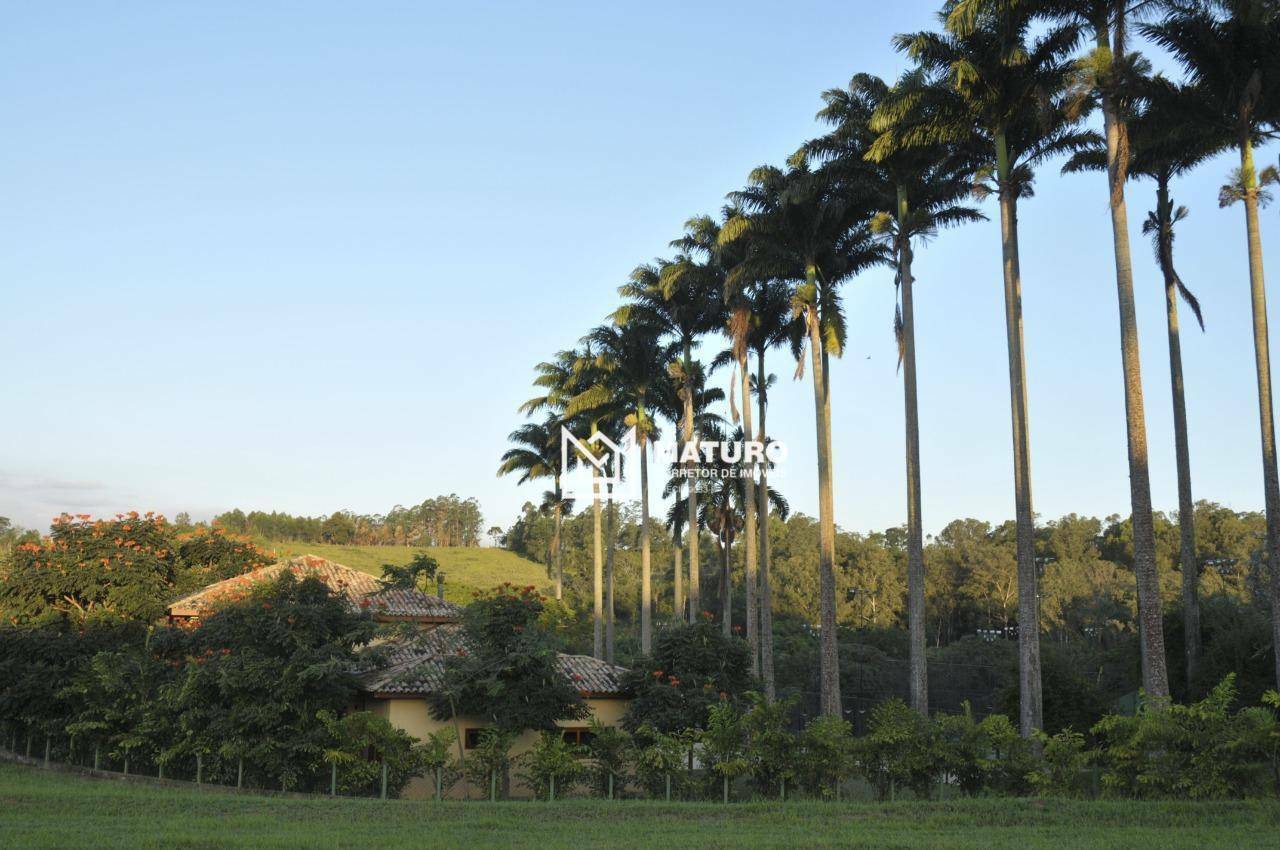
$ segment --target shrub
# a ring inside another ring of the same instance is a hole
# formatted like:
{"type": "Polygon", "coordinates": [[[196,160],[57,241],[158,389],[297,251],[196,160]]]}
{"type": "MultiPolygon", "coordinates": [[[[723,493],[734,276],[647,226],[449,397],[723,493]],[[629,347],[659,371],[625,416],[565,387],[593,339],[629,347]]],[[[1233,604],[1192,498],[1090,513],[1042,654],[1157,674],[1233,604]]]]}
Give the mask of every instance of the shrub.
{"type": "Polygon", "coordinates": [[[316,714],[331,737],[330,746],[324,751],[324,760],[337,768],[337,788],[340,793],[354,795],[375,795],[381,793],[382,771],[386,765],[386,789],[388,796],[398,796],[408,782],[423,770],[425,751],[413,736],[395,727],[385,718],[366,711],[354,711],[337,718],[332,711],[322,710],[316,714]]]}
{"type": "Polygon", "coordinates": [[[651,797],[671,798],[673,779],[677,777],[684,778],[683,771],[689,749],[689,743],[679,736],[661,732],[651,725],[643,725],[633,735],[635,750],[635,762],[637,777],[651,797]]]}
{"type": "Polygon", "coordinates": [[[499,779],[505,777],[511,765],[510,750],[516,736],[513,731],[497,729],[486,729],[480,734],[477,747],[473,748],[465,763],[464,772],[468,781],[475,787],[485,789],[490,800],[497,799],[501,783],[499,779]]]}
{"type": "Polygon", "coordinates": [[[457,734],[453,727],[448,726],[429,734],[422,746],[422,766],[433,780],[436,798],[440,800],[460,776],[459,763],[454,757],[457,734]]]}
{"type": "Polygon", "coordinates": [[[723,801],[729,802],[730,784],[735,777],[745,774],[750,769],[750,763],[744,756],[744,732],[742,718],[734,705],[727,700],[719,704],[712,706],[708,713],[706,728],[701,735],[702,750],[705,761],[712,771],[722,779],[723,801]]]}
{"type": "Polygon", "coordinates": [[[1100,741],[1099,758],[1104,767],[1103,788],[1112,795],[1144,798],[1177,797],[1200,799],[1242,796],[1259,792],[1256,762],[1265,757],[1266,719],[1257,712],[1231,713],[1230,707],[1234,699],[1234,677],[1228,674],[1205,699],[1191,705],[1145,706],[1133,717],[1107,716],[1092,729],[1100,741]]]}
{"type": "Polygon", "coordinates": [[[843,719],[829,716],[821,716],[811,720],[800,737],[800,751],[798,759],[799,775],[804,788],[811,793],[839,797],[841,783],[853,774],[855,745],[851,725],[843,719]]]}
{"type": "Polygon", "coordinates": [[[933,745],[933,728],[927,720],[897,698],[882,703],[872,710],[869,722],[869,734],[859,741],[858,760],[865,778],[876,788],[881,799],[895,796],[897,787],[908,786],[919,799],[928,799],[940,769],[933,745]]]}
{"type": "Polygon", "coordinates": [[[798,743],[796,734],[788,728],[797,699],[770,702],[756,692],[748,695],[751,707],[742,719],[747,741],[747,754],[750,765],[750,774],[758,789],[767,794],[777,793],[785,799],[786,783],[795,779],[798,743]]]}
{"type": "Polygon", "coordinates": [[[1069,728],[1050,736],[1042,733],[1038,736],[1042,749],[1042,757],[1037,767],[1029,775],[1028,779],[1035,790],[1041,795],[1074,797],[1085,796],[1089,786],[1088,766],[1090,761],[1083,735],[1069,728]]]}
{"type": "Polygon", "coordinates": [[[582,749],[565,741],[562,733],[555,731],[544,731],[530,750],[518,758],[519,765],[524,769],[521,775],[534,791],[535,796],[542,796],[553,801],[557,794],[566,795],[584,771],[580,759],[582,749]]]}
{"type": "Polygon", "coordinates": [[[627,760],[632,744],[630,737],[625,731],[616,727],[601,725],[597,718],[592,718],[590,724],[590,738],[586,749],[592,761],[591,775],[594,789],[597,794],[611,798],[623,793],[625,788],[627,760]]]}

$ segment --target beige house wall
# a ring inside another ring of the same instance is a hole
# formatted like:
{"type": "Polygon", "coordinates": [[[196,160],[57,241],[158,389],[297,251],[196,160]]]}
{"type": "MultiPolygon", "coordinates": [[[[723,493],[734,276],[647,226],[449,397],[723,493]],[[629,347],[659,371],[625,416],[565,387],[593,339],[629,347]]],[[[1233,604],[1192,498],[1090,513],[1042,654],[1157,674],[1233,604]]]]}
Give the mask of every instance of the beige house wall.
{"type": "MultiPolygon", "coordinates": [[[[465,730],[469,728],[484,728],[489,725],[486,721],[465,715],[451,720],[442,721],[434,719],[429,712],[426,700],[420,697],[396,697],[392,698],[371,698],[366,701],[366,709],[387,719],[394,726],[405,731],[421,740],[445,727],[455,728],[461,741],[465,739],[465,730]]],[[[563,728],[586,727],[593,716],[603,726],[619,726],[630,700],[619,698],[589,698],[584,700],[592,713],[588,719],[558,721],[557,725],[563,728]]],[[[434,780],[430,777],[412,779],[401,796],[417,800],[434,796],[434,780]]],[[[517,738],[511,750],[512,758],[518,757],[533,747],[539,735],[537,731],[526,731],[517,738]]],[[[469,788],[465,779],[459,779],[448,795],[453,798],[471,797],[476,798],[487,796],[488,789],[469,788]]],[[[511,796],[531,797],[531,790],[516,776],[517,770],[513,770],[511,778],[511,796]]],[[[470,751],[463,749],[464,757],[470,751]]]]}

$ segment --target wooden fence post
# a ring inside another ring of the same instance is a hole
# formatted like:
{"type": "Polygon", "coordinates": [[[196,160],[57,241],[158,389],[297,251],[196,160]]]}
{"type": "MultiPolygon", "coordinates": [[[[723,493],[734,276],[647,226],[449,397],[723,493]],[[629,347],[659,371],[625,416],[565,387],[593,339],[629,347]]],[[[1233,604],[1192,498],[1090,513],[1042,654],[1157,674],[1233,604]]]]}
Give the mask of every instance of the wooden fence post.
{"type": "Polygon", "coordinates": [[[48,769],[50,763],[51,741],[51,735],[46,734],[46,739],[44,753],[43,765],[44,769],[48,769]]]}
{"type": "Polygon", "coordinates": [[[671,776],[669,772],[665,776],[665,790],[666,802],[670,803],[671,799],[671,776]]]}
{"type": "Polygon", "coordinates": [[[387,797],[387,763],[383,759],[381,767],[381,782],[380,799],[385,800],[387,797]]]}
{"type": "Polygon", "coordinates": [[[202,753],[197,752],[196,756],[197,764],[196,779],[196,783],[198,786],[202,784],[202,753]]]}
{"type": "Polygon", "coordinates": [[[331,797],[336,796],[336,782],[337,776],[336,761],[331,762],[331,772],[330,795],[331,797]]]}
{"type": "Polygon", "coordinates": [[[123,775],[128,777],[128,769],[129,763],[127,755],[123,762],[123,775]]]}
{"type": "Polygon", "coordinates": [[[100,745],[95,743],[94,752],[94,765],[93,770],[98,771],[100,767],[100,745]]]}
{"type": "Polygon", "coordinates": [[[442,769],[438,764],[435,769],[436,789],[436,799],[438,803],[442,798],[442,778],[441,773],[442,769]]]}
{"type": "Polygon", "coordinates": [[[555,798],[555,774],[550,775],[549,798],[549,802],[553,802],[555,798]]]}
{"type": "Polygon", "coordinates": [[[496,802],[496,770],[491,770],[490,795],[490,802],[496,802]]]}
{"type": "Polygon", "coordinates": [[[611,770],[608,775],[608,799],[612,800],[614,796],[614,778],[611,770]]]}
{"type": "Polygon", "coordinates": [[[237,789],[241,789],[243,780],[243,757],[238,757],[237,776],[237,783],[236,785],[237,789]]]}

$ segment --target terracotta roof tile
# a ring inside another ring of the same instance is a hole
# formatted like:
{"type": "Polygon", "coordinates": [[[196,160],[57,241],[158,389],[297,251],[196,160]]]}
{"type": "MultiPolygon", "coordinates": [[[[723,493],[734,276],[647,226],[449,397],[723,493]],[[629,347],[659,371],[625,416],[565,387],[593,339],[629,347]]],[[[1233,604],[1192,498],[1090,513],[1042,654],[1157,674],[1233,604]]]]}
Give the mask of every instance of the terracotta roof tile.
{"type": "Polygon", "coordinates": [[[333,591],[344,596],[353,607],[369,607],[376,619],[423,619],[439,621],[457,621],[462,611],[458,605],[415,589],[387,588],[376,578],[368,574],[313,555],[303,555],[210,585],[171,604],[168,609],[169,616],[184,617],[198,616],[207,612],[221,602],[232,599],[248,590],[255,584],[276,579],[288,570],[299,577],[318,577],[333,591]]]}
{"type": "MultiPolygon", "coordinates": [[[[442,686],[446,657],[467,649],[468,642],[459,625],[445,625],[431,631],[405,639],[389,641],[369,647],[370,662],[360,675],[362,688],[368,693],[414,696],[429,694],[442,686]]],[[[557,658],[561,672],[583,696],[623,696],[622,679],[628,669],[587,656],[560,653],[557,658]]]]}

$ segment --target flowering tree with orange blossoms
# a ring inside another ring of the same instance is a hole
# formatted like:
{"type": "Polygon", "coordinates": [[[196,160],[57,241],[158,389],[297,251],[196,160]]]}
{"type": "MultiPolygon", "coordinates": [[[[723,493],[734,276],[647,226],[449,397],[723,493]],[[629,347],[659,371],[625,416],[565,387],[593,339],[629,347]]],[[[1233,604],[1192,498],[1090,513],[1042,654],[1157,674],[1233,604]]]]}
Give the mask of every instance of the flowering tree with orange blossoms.
{"type": "Polygon", "coordinates": [[[11,573],[0,585],[0,609],[10,623],[34,622],[53,617],[81,619],[100,616],[147,621],[163,616],[165,605],[175,596],[208,583],[266,565],[272,558],[247,540],[214,528],[180,534],[162,515],[132,512],[107,520],[65,513],[54,520],[49,535],[37,543],[24,543],[15,548],[11,573]]]}

